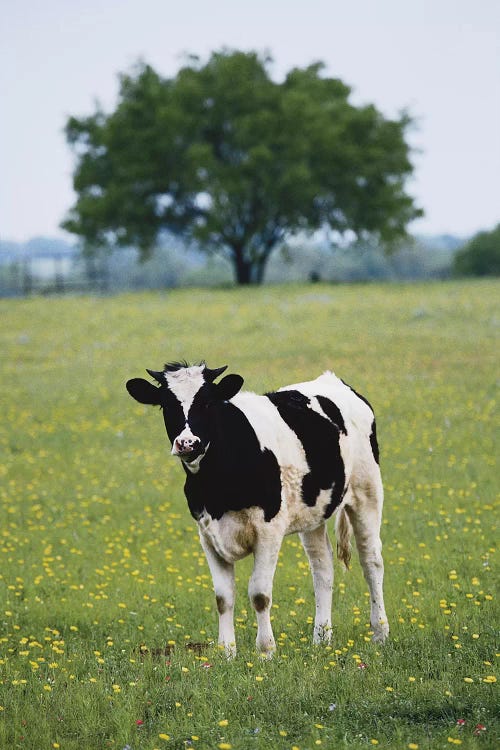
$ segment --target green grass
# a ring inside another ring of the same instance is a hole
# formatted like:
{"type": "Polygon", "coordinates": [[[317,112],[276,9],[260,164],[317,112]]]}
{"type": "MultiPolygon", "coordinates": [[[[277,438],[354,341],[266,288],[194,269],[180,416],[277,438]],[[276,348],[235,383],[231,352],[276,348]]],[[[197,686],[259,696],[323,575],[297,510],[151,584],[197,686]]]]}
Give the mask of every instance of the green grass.
{"type": "Polygon", "coordinates": [[[180,748],[251,750],[378,747],[383,748],[497,748],[500,734],[497,718],[498,594],[495,590],[494,558],[498,539],[495,399],[498,382],[498,281],[403,286],[301,286],[238,290],[184,291],[103,298],[0,300],[2,377],[0,439],[0,747],[73,750],[180,748]],[[226,365],[245,376],[247,389],[262,391],[315,376],[329,367],[370,399],[376,409],[386,493],[383,533],[390,640],[383,648],[370,643],[367,592],[356,557],[348,575],[336,568],[333,647],[311,647],[314,606],[309,570],[297,536],[285,539],[275,581],[273,614],[278,650],[274,661],[262,662],[254,652],[255,624],[245,592],[251,560],[238,563],[237,659],[229,663],[214,645],[217,627],[210,576],[182,492],[183,472],[170,456],[160,412],[136,404],[125,392],[124,381],[177,358],[206,359],[211,367],[226,365]]]}

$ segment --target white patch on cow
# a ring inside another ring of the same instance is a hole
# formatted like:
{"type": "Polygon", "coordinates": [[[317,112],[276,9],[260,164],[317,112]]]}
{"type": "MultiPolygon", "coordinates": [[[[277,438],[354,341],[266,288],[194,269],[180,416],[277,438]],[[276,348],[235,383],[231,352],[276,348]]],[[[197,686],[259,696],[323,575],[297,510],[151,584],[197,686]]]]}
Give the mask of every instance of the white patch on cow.
{"type": "Polygon", "coordinates": [[[205,510],[198,519],[199,532],[221,559],[228,563],[233,563],[245,557],[253,551],[256,535],[256,529],[264,523],[262,509],[254,507],[238,511],[228,511],[219,519],[213,519],[205,510]]]}
{"type": "Polygon", "coordinates": [[[191,461],[185,459],[185,457],[179,451],[177,447],[177,441],[183,441],[190,440],[195,441],[199,439],[193,434],[187,422],[184,428],[174,440],[170,454],[181,459],[184,465],[189,471],[191,473],[196,474],[199,470],[200,464],[206,453],[209,447],[210,443],[207,443],[204,452],[191,461]]]}
{"type": "MultiPolygon", "coordinates": [[[[179,434],[176,438],[176,440],[193,440],[197,438],[192,432],[188,424],[186,423],[184,428],[179,434]]],[[[177,455],[175,444],[175,440],[171,451],[173,455],[177,455]]]]}
{"type": "Polygon", "coordinates": [[[186,420],[195,396],[205,382],[203,375],[204,365],[194,366],[170,372],[165,372],[164,375],[170,390],[176,397],[182,406],[186,420]]]}
{"type": "Polygon", "coordinates": [[[209,442],[206,447],[205,452],[201,453],[197,458],[191,461],[186,461],[188,460],[181,459],[183,463],[186,468],[190,473],[195,474],[199,472],[201,462],[205,456],[210,444],[209,442]]]}
{"type": "Polygon", "coordinates": [[[276,457],[281,467],[292,466],[306,474],[309,470],[303,447],[293,430],[283,421],[276,406],[267,398],[251,392],[240,392],[230,401],[243,412],[254,430],[262,450],[266,448],[272,451],[276,457]]]}
{"type": "Polygon", "coordinates": [[[234,564],[226,562],[216,551],[213,546],[207,539],[200,528],[200,539],[212,576],[219,614],[219,632],[218,643],[223,646],[228,657],[234,657],[236,652],[234,624],[235,585],[234,564]]]}
{"type": "Polygon", "coordinates": [[[319,395],[325,396],[335,403],[342,414],[347,428],[350,421],[355,428],[361,429],[369,434],[374,416],[369,406],[361,399],[341,380],[332,371],[326,371],[314,380],[285,386],[279,389],[280,391],[297,390],[312,399],[311,407],[323,415],[323,412],[313,397],[319,395]]]}
{"type": "Polygon", "coordinates": [[[330,642],[332,629],[331,624],[332,590],[334,577],[333,558],[333,553],[326,526],[323,525],[311,531],[304,531],[300,532],[300,538],[309,560],[312,573],[316,604],[316,612],[313,639],[314,643],[330,642]]]}

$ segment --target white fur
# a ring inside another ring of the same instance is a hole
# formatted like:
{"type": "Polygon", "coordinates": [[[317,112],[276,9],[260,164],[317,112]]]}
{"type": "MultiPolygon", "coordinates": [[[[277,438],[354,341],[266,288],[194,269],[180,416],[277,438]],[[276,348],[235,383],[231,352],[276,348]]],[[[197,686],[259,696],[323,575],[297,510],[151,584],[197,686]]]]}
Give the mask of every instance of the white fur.
{"type": "Polygon", "coordinates": [[[170,372],[165,372],[164,375],[170,390],[177,398],[181,404],[186,418],[195,396],[205,381],[203,375],[204,365],[192,366],[188,368],[184,368],[170,372]]]}
{"type": "MultiPolygon", "coordinates": [[[[196,394],[205,382],[203,374],[204,369],[204,365],[199,365],[163,373],[169,388],[176,397],[182,406],[185,418],[187,421],[189,410],[196,394]]],[[[207,450],[191,462],[183,461],[184,465],[188,471],[194,474],[199,471],[200,464],[207,450]]],[[[186,421],[185,427],[177,437],[176,439],[196,439],[186,421]]],[[[178,456],[175,440],[171,450],[172,455],[178,456]]]]}

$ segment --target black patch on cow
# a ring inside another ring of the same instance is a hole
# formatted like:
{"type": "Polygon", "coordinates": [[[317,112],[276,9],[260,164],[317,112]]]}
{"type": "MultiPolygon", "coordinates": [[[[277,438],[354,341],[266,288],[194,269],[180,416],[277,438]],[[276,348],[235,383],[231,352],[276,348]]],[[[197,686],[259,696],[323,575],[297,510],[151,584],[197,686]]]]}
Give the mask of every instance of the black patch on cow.
{"type": "Polygon", "coordinates": [[[217,595],[216,598],[216,604],[218,612],[221,615],[225,613],[227,609],[227,607],[226,602],[223,596],[217,595]]]}
{"type": "Polygon", "coordinates": [[[195,395],[186,420],[193,434],[197,436],[201,441],[202,445],[203,452],[211,439],[211,407],[214,403],[213,398],[214,385],[205,382],[200,388],[195,395]]]}
{"type": "Polygon", "coordinates": [[[200,465],[199,471],[194,475],[186,469],[185,493],[191,513],[197,519],[205,509],[215,519],[220,519],[227,511],[237,511],[255,506],[263,508],[265,521],[269,521],[279,512],[281,505],[281,488],[280,469],[275,455],[268,449],[262,450],[256,435],[244,413],[230,402],[220,402],[207,405],[210,416],[210,446],[200,465]]]}
{"type": "Polygon", "coordinates": [[[371,433],[369,438],[372,451],[375,460],[378,464],[380,463],[379,458],[380,458],[379,453],[379,448],[378,444],[376,426],[376,422],[374,418],[371,427],[371,433]]]}
{"type": "Polygon", "coordinates": [[[270,604],[270,598],[264,594],[260,593],[254,595],[252,599],[253,605],[257,612],[261,612],[268,608],[270,604]]]}
{"type": "Polygon", "coordinates": [[[281,417],[297,436],[304,449],[309,469],[302,482],[302,499],[309,506],[315,506],[320,490],[331,489],[331,500],[324,512],[325,519],[329,517],[340,503],[344,492],[345,472],[339,444],[340,428],[330,417],[326,418],[310,408],[310,398],[295,390],[286,390],[265,394],[276,407],[281,417]]]}
{"type": "Polygon", "coordinates": [[[336,404],[325,396],[318,395],[316,398],[323,411],[334,424],[336,424],[340,432],[347,436],[347,431],[342,414],[336,404]]]}
{"type": "Polygon", "coordinates": [[[166,430],[171,443],[173,443],[175,439],[184,428],[186,421],[183,409],[181,404],[177,398],[165,384],[160,387],[162,394],[162,408],[166,430]]]}

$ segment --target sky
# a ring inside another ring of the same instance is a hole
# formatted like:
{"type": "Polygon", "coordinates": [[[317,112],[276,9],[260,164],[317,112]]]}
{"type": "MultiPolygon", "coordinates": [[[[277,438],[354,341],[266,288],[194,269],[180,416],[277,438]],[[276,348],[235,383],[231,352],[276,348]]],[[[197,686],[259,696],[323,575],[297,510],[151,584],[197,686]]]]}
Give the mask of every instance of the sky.
{"type": "Polygon", "coordinates": [[[175,76],[187,52],[207,58],[212,51],[224,48],[269,52],[273,58],[272,75],[279,81],[289,69],[322,60],[329,76],[340,78],[353,88],[352,101],[356,104],[373,103],[389,118],[406,108],[415,119],[415,126],[409,136],[416,171],[406,187],[426,213],[409,228],[419,234],[453,233],[464,238],[500,223],[500,0],[255,0],[16,0],[0,0],[0,240],[22,241],[41,235],[73,239],[58,226],[76,199],[72,187],[74,157],[66,143],[63,130],[67,117],[93,114],[97,101],[108,112],[116,103],[119,73],[128,71],[139,58],[149,62],[162,76],[175,76]]]}

